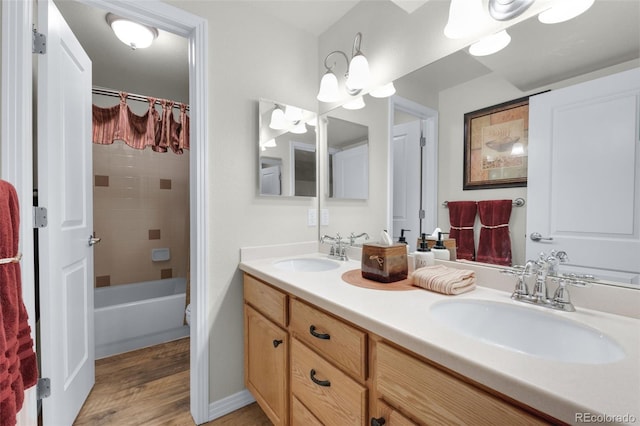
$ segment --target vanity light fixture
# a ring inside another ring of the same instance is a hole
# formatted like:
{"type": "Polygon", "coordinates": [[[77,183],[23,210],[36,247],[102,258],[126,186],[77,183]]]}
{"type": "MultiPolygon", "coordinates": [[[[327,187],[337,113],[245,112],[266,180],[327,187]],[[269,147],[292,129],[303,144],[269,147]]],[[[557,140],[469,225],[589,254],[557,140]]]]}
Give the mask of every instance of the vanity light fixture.
{"type": "Polygon", "coordinates": [[[372,90],[368,93],[373,97],[378,98],[383,98],[388,97],[394,94],[395,94],[396,90],[393,84],[393,82],[390,82],[378,88],[372,90]]]}
{"type": "Polygon", "coordinates": [[[362,35],[359,31],[354,38],[351,61],[344,52],[338,50],[330,52],[324,59],[324,64],[326,71],[321,80],[317,99],[322,102],[337,102],[341,97],[340,91],[338,85],[338,80],[333,70],[336,65],[335,61],[332,66],[328,64],[329,58],[334,55],[343,55],[347,64],[347,71],[345,74],[345,89],[350,96],[357,96],[368,83],[369,77],[369,67],[367,59],[360,50],[362,35]]]}
{"type": "Polygon", "coordinates": [[[111,13],[107,13],[106,18],[107,22],[114,32],[117,38],[133,50],[141,48],[148,48],[158,36],[158,31],[156,28],[144,25],[115,15],[111,13]]]}
{"type": "Polygon", "coordinates": [[[292,133],[301,134],[306,133],[307,129],[304,121],[302,121],[303,117],[303,111],[299,108],[287,105],[284,110],[277,104],[272,112],[269,127],[275,130],[286,130],[292,133]]]}
{"type": "Polygon", "coordinates": [[[284,111],[278,106],[276,106],[271,115],[269,127],[275,130],[282,130],[288,127],[289,124],[287,122],[284,111]]]}
{"type": "Polygon", "coordinates": [[[461,39],[476,34],[484,28],[484,17],[486,14],[482,5],[482,0],[451,0],[448,21],[444,29],[444,35],[449,38],[454,39],[461,39]]]}
{"type": "Polygon", "coordinates": [[[345,103],[343,106],[344,109],[351,110],[356,110],[364,108],[366,106],[364,100],[362,96],[360,96],[350,101],[345,103]]]}
{"type": "Polygon", "coordinates": [[[504,30],[488,36],[471,45],[469,49],[469,54],[476,56],[486,56],[497,52],[505,48],[510,42],[512,37],[504,30]]]}
{"type": "Polygon", "coordinates": [[[512,147],[511,154],[513,156],[520,156],[524,155],[524,145],[520,142],[515,142],[512,147]]]}
{"type": "Polygon", "coordinates": [[[588,10],[593,5],[595,0],[566,0],[557,2],[550,8],[540,13],[538,16],[539,21],[546,24],[551,24],[563,22],[574,18],[588,10]]]}
{"type": "MultiPolygon", "coordinates": [[[[515,18],[524,12],[533,4],[535,0],[489,0],[488,7],[489,13],[493,19],[500,21],[506,21],[515,18]]],[[[573,1],[575,0],[568,0],[573,1]]]]}

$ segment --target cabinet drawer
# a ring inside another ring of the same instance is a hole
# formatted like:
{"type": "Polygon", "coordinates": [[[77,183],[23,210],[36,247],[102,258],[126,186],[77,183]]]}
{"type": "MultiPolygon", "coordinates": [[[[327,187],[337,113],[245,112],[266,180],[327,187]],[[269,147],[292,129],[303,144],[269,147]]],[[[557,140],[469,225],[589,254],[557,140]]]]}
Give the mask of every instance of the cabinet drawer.
{"type": "Polygon", "coordinates": [[[366,357],[367,337],[365,333],[349,325],[334,317],[324,313],[296,299],[291,299],[290,331],[302,341],[314,348],[324,356],[337,364],[349,374],[362,382],[366,381],[366,357]]]}
{"type": "Polygon", "coordinates": [[[292,399],[292,405],[291,422],[292,426],[324,426],[295,396],[292,399]]]}
{"type": "Polygon", "coordinates": [[[323,424],[329,426],[366,425],[366,411],[367,389],[349,377],[295,338],[291,342],[291,393],[323,424]]]}
{"type": "Polygon", "coordinates": [[[377,400],[376,405],[375,412],[371,420],[371,426],[411,426],[417,426],[419,425],[404,416],[392,407],[381,400],[377,400]]]}
{"type": "Polygon", "coordinates": [[[529,413],[450,374],[384,343],[378,342],[375,351],[374,383],[379,395],[392,405],[400,407],[409,415],[421,423],[430,424],[512,424],[525,425],[546,424],[545,422],[529,413]]]}
{"type": "Polygon", "coordinates": [[[286,327],[287,323],[287,295],[245,273],[244,278],[244,300],[270,319],[282,327],[286,327]]]}

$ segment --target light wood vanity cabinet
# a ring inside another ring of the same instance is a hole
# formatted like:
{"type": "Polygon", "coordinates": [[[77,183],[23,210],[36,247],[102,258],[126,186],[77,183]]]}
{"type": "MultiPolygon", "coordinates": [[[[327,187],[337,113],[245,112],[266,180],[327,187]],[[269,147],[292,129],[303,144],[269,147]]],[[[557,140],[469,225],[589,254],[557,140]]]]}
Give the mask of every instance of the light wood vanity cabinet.
{"type": "Polygon", "coordinates": [[[341,319],[245,274],[245,384],[273,423],[277,425],[334,425],[339,426],[358,425],[411,426],[433,424],[507,424],[530,425],[548,424],[545,420],[491,391],[471,383],[464,378],[434,365],[430,361],[396,346],[341,319]]]}
{"type": "Polygon", "coordinates": [[[245,304],[244,309],[245,355],[244,359],[245,367],[245,384],[274,425],[289,425],[288,403],[289,336],[286,330],[287,295],[245,274],[244,285],[245,304]]]}
{"type": "MultiPolygon", "coordinates": [[[[541,425],[547,423],[543,420],[493,394],[485,391],[435,366],[382,341],[377,341],[375,345],[375,359],[373,383],[379,399],[386,401],[392,408],[383,403],[373,411],[380,415],[392,415],[394,408],[405,414],[408,418],[399,417],[400,413],[396,413],[394,425],[431,424],[500,424],[541,425]]],[[[390,422],[380,423],[389,426],[390,422]]]]}

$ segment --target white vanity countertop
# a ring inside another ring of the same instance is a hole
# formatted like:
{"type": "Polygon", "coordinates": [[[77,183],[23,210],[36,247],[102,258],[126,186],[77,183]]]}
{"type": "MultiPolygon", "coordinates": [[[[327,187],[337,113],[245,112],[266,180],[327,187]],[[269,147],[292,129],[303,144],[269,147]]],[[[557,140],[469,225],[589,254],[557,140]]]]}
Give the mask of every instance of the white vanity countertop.
{"type": "MultiPolygon", "coordinates": [[[[410,291],[388,291],[367,289],[348,284],[341,279],[343,272],[360,268],[360,261],[339,262],[340,268],[322,272],[292,272],[280,270],[272,265],[278,260],[294,256],[269,258],[243,257],[240,269],[401,346],[538,410],[570,424],[578,423],[577,413],[608,416],[603,423],[628,423],[640,422],[640,320],[628,317],[579,308],[573,313],[559,312],[531,305],[530,309],[541,309],[550,315],[557,315],[592,327],[611,337],[625,350],[626,358],[614,363],[591,365],[553,361],[519,353],[475,340],[451,330],[430,317],[429,310],[434,303],[444,300],[477,299],[514,303],[510,298],[510,293],[485,287],[481,281],[473,292],[455,296],[447,296],[417,288],[410,291]]],[[[328,257],[318,253],[294,257],[328,257]]]]}

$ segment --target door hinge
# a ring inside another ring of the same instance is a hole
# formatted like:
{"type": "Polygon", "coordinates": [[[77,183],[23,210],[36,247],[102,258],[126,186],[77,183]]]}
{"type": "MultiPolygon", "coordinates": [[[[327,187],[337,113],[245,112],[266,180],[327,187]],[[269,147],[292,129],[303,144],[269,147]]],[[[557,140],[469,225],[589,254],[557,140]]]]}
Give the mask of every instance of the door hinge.
{"type": "Polygon", "coordinates": [[[32,37],[32,53],[41,54],[46,54],[46,35],[38,32],[34,26],[32,37]]]}
{"type": "Polygon", "coordinates": [[[420,209],[419,212],[419,219],[425,219],[426,213],[425,215],[425,211],[424,209],[420,209]]]}
{"type": "Polygon", "coordinates": [[[42,228],[47,227],[48,223],[47,216],[47,210],[45,207],[41,207],[33,206],[33,223],[34,228],[42,228]]]}
{"type": "Polygon", "coordinates": [[[426,145],[426,137],[422,136],[420,138],[420,145],[421,147],[425,147],[426,145]]]}
{"type": "Polygon", "coordinates": [[[37,400],[40,400],[49,397],[51,394],[51,383],[49,378],[39,378],[37,382],[36,389],[37,400]]]}

